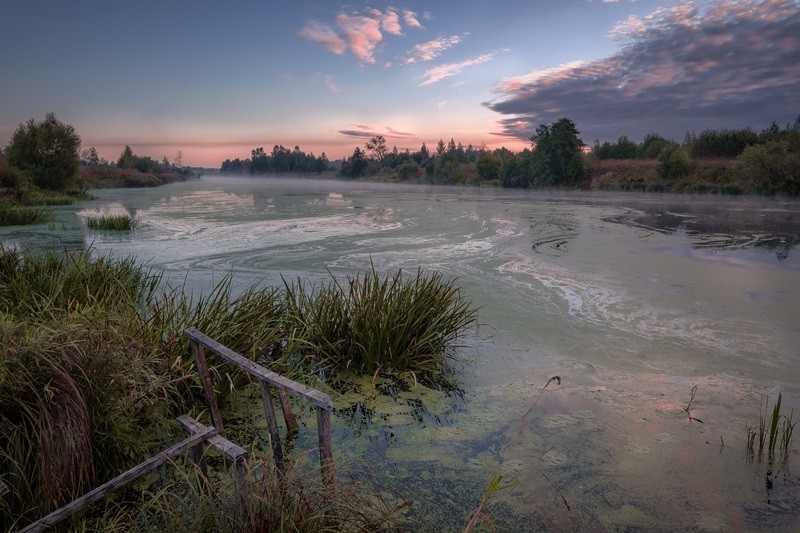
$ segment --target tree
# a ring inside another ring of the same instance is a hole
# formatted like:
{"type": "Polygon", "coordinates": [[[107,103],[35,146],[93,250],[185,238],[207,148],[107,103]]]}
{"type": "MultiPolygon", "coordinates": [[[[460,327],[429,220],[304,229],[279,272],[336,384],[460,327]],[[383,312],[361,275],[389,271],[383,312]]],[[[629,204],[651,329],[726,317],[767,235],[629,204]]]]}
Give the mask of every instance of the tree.
{"type": "Polygon", "coordinates": [[[386,141],[382,135],[378,135],[371,138],[365,145],[367,151],[371,153],[374,159],[375,159],[382,164],[388,152],[386,141]]]}
{"type": "Polygon", "coordinates": [[[530,139],[534,145],[534,169],[536,182],[545,185],[564,185],[576,183],[585,173],[582,149],[585,144],[578,136],[579,132],[571,119],[564,117],[549,125],[543,124],[536,128],[536,132],[530,139]]]}
{"type": "Polygon", "coordinates": [[[499,180],[503,167],[503,161],[500,155],[488,152],[482,154],[479,158],[476,165],[479,178],[483,181],[492,181],[499,180]]]}
{"type": "Polygon", "coordinates": [[[178,150],[177,152],[174,160],[175,164],[178,168],[182,168],[182,162],[183,154],[181,150],[178,150]]]}
{"type": "Polygon", "coordinates": [[[343,165],[341,171],[342,175],[354,178],[361,176],[365,171],[368,165],[368,161],[363,151],[358,147],[356,147],[353,154],[343,165]]]}
{"type": "Polygon", "coordinates": [[[683,149],[675,144],[670,144],[663,149],[657,158],[656,175],[661,181],[673,181],[686,175],[689,171],[691,167],[691,161],[689,157],[683,149]]]}
{"type": "Polygon", "coordinates": [[[26,124],[20,124],[12,136],[6,151],[6,155],[10,164],[28,174],[33,180],[34,184],[42,188],[57,190],[63,190],[76,182],[80,161],[79,154],[80,138],[73,127],[58,121],[54,113],[48,113],[44,121],[37,123],[32,117],[26,124]]]}
{"type": "Polygon", "coordinates": [[[117,164],[118,168],[125,168],[129,169],[134,167],[135,159],[132,150],[130,146],[126,145],[122,153],[118,159],[117,164]]]}

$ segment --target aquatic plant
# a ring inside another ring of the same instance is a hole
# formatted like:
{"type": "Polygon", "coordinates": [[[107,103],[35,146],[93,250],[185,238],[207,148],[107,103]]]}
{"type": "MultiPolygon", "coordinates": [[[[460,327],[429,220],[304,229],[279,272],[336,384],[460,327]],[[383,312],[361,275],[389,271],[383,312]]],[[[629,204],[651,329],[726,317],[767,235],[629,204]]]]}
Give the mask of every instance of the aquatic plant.
{"type": "Polygon", "coordinates": [[[476,311],[462,295],[454,280],[445,280],[440,273],[427,274],[418,269],[414,278],[407,282],[400,270],[390,276],[380,276],[373,267],[361,275],[347,278],[346,286],[335,279],[309,288],[300,280],[285,284],[287,311],[287,328],[323,366],[346,368],[361,374],[375,374],[383,370],[425,372],[434,371],[446,361],[448,347],[464,329],[476,321],[476,311]]]}
{"type": "Polygon", "coordinates": [[[473,512],[470,520],[463,530],[464,533],[470,533],[473,531],[479,531],[483,529],[497,530],[496,526],[492,523],[490,516],[486,510],[486,508],[491,499],[500,491],[513,487],[516,483],[503,482],[503,478],[502,474],[495,474],[490,480],[479,505],[473,512]]]}
{"type": "Polygon", "coordinates": [[[112,215],[110,216],[103,216],[97,217],[89,216],[86,220],[86,225],[87,229],[118,231],[129,231],[135,228],[136,224],[136,220],[129,215],[112,215]]]}
{"type": "Polygon", "coordinates": [[[44,223],[53,220],[54,216],[52,212],[39,208],[23,206],[15,206],[0,199],[0,226],[31,225],[44,223]]]}
{"type": "Polygon", "coordinates": [[[769,460],[773,460],[776,446],[780,444],[778,449],[786,458],[790,450],[794,427],[798,423],[793,418],[793,410],[787,415],[781,413],[782,393],[779,393],[771,413],[769,409],[769,398],[762,395],[759,417],[759,426],[757,432],[753,426],[747,425],[747,449],[749,454],[754,454],[756,438],[758,439],[758,453],[760,459],[766,446],[769,460]]]}

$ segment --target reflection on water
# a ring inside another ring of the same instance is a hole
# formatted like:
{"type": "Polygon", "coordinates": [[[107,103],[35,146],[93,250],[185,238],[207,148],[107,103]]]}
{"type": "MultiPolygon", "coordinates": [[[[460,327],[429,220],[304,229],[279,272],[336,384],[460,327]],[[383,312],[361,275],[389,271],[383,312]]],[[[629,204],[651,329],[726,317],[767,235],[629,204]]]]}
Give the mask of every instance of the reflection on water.
{"type": "MultiPolygon", "coordinates": [[[[133,255],[192,290],[204,290],[230,272],[239,288],[252,284],[280,285],[283,277],[317,279],[355,274],[373,264],[379,272],[421,267],[457,277],[466,294],[480,309],[480,326],[468,335],[453,364],[464,394],[434,392],[410,379],[368,378],[335,393],[334,449],[341,479],[373,474],[389,492],[414,501],[413,512],[434,531],[462,529],[491,477],[500,472],[516,486],[499,494],[489,509],[494,522],[511,530],[548,529],[712,530],[787,529],[800,520],[800,485],[793,462],[772,466],[746,460],[746,424],[757,423],[761,395],[783,393],[785,409],[800,408],[800,253],[800,204],[797,200],[632,194],[545,193],[479,189],[401,186],[330,181],[210,178],[146,190],[103,190],[98,201],[76,208],[58,208],[54,226],[0,229],[3,243],[43,246],[67,242],[123,257],[133,255]],[[135,214],[140,224],[131,235],[86,232],[80,219],[87,214],[120,209],[135,214]],[[689,420],[684,409],[696,384],[692,415],[704,423],[689,420]],[[564,382],[541,392],[547,377],[557,374],[564,382]],[[532,414],[521,419],[541,394],[532,414]]],[[[243,395],[235,410],[241,421],[236,431],[245,442],[266,437],[258,400],[243,395]]],[[[298,452],[315,446],[313,413],[309,412],[294,447],[298,452]]]]}

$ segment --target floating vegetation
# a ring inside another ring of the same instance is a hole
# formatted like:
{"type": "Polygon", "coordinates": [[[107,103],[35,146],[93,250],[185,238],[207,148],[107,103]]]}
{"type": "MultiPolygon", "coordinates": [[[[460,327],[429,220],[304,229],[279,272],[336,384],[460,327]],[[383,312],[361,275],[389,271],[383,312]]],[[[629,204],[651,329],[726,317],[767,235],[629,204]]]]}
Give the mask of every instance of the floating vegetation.
{"type": "Polygon", "coordinates": [[[756,438],[758,442],[758,450],[759,460],[761,460],[765,446],[768,452],[769,461],[773,462],[776,446],[783,455],[784,459],[788,458],[792,440],[794,427],[798,423],[793,418],[793,410],[787,415],[781,413],[782,394],[779,393],[777,400],[770,414],[769,405],[769,400],[768,396],[762,396],[758,430],[748,424],[747,451],[752,456],[755,452],[756,438]]]}
{"type": "Polygon", "coordinates": [[[121,231],[129,231],[134,229],[136,225],[136,220],[129,215],[110,215],[112,216],[87,217],[86,222],[86,227],[89,229],[98,230],[121,231]]]}

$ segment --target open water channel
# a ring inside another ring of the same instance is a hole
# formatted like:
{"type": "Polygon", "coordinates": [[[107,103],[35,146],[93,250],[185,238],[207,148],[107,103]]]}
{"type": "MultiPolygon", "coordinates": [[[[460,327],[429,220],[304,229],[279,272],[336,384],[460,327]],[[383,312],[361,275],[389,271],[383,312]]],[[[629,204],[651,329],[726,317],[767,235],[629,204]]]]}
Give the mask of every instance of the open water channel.
{"type": "MultiPolygon", "coordinates": [[[[282,284],[281,277],[318,280],[361,273],[372,263],[378,272],[436,270],[455,278],[480,311],[479,326],[467,334],[453,361],[461,394],[448,394],[406,382],[358,381],[351,392],[335,396],[334,450],[339,479],[369,475],[389,493],[414,502],[408,511],[435,531],[462,530],[494,475],[514,484],[493,497],[488,509],[494,523],[514,531],[549,529],[650,530],[731,530],[795,528],[800,522],[800,441],[796,439],[787,460],[773,463],[746,454],[747,424],[758,424],[761,397],[782,394],[785,413],[800,406],[800,200],[771,198],[556,192],[412,186],[314,180],[205,177],[200,181],[149,189],[97,191],[98,200],[58,211],[54,226],[1,229],[0,238],[5,244],[91,246],[97,253],[137,259],[164,271],[172,284],[203,292],[231,272],[237,286],[282,284]],[[132,234],[88,232],[81,222],[86,215],[127,213],[139,219],[132,234]]],[[[257,402],[242,396],[240,410],[252,436],[267,435],[257,402]]],[[[313,447],[313,419],[295,447],[313,447]]]]}

